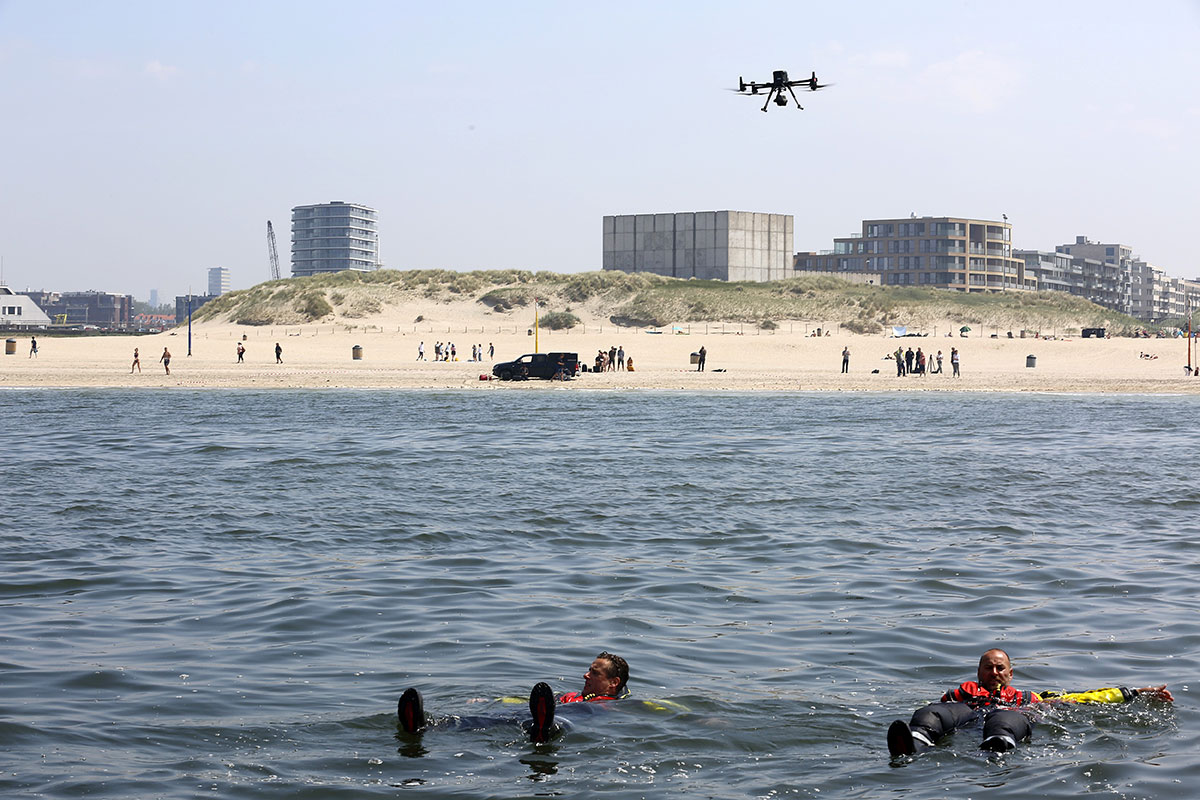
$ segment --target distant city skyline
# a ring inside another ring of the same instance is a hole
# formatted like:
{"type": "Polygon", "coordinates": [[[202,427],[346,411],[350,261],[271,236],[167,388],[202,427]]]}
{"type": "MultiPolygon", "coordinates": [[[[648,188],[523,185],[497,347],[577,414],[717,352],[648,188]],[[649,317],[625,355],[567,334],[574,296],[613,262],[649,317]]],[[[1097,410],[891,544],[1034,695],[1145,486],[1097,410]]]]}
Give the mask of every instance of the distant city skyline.
{"type": "Polygon", "coordinates": [[[1078,236],[1130,245],[1139,256],[1180,277],[1200,277],[1190,220],[1196,216],[1200,129],[1200,4],[1187,0],[980,4],[934,0],[916,5],[674,2],[583,5],[542,2],[411,4],[367,1],[356,15],[335,14],[312,0],[237,5],[206,2],[0,0],[0,148],[7,155],[0,178],[0,253],[9,287],[174,296],[205,290],[207,269],[225,265],[237,290],[271,278],[264,222],[286,231],[291,208],[340,198],[379,210],[379,260],[390,268],[599,270],[605,215],[739,207],[795,216],[794,250],[817,250],[854,231],[862,219],[949,215],[1010,221],[1015,249],[1049,250],[1078,236]],[[806,110],[772,109],[728,91],[739,79],[766,80],[775,68],[835,85],[801,97],[806,110]]]}

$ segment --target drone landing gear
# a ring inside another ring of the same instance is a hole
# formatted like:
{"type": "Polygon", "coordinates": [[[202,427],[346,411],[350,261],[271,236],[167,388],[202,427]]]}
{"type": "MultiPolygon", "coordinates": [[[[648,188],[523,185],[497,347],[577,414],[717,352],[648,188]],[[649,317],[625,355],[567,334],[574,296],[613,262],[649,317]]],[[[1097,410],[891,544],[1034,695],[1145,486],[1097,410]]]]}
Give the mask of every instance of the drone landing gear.
{"type": "Polygon", "coordinates": [[[798,99],[795,94],[794,91],[790,85],[787,86],[788,90],[796,104],[797,110],[803,110],[803,106],[799,103],[798,99]]]}
{"type": "MultiPolygon", "coordinates": [[[[760,111],[767,112],[773,97],[775,103],[780,106],[786,106],[787,102],[786,98],[782,92],[782,88],[778,88],[772,87],[768,93],[766,101],[760,111]]],[[[786,87],[794,102],[798,110],[803,110],[803,106],[799,102],[791,86],[786,87]]]]}

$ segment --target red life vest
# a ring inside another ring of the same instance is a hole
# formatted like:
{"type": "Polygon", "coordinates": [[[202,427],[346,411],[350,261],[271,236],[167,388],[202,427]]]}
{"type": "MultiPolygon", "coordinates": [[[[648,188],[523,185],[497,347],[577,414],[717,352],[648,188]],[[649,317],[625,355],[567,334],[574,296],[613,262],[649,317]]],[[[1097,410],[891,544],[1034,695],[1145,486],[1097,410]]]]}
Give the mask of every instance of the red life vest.
{"type": "Polygon", "coordinates": [[[1013,706],[1026,705],[1041,701],[1040,697],[1034,692],[1018,690],[1011,686],[1002,687],[998,692],[992,693],[973,681],[968,681],[945,693],[941,698],[941,702],[962,702],[974,708],[989,706],[1013,706]]]}
{"type": "Polygon", "coordinates": [[[595,702],[616,700],[617,698],[612,696],[596,695],[584,695],[578,692],[569,692],[560,696],[557,701],[561,704],[580,702],[595,702]]]}

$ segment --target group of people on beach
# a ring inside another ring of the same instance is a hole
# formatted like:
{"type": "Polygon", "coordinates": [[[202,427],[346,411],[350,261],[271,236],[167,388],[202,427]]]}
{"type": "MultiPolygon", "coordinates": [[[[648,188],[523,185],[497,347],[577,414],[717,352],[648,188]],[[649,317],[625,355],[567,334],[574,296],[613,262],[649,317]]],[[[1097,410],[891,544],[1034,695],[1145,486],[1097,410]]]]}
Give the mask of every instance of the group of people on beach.
{"type": "MultiPolygon", "coordinates": [[[[924,376],[931,374],[943,374],[943,354],[941,350],[937,351],[936,356],[929,358],[919,346],[915,352],[911,346],[906,350],[902,347],[898,347],[896,351],[885,356],[885,359],[893,359],[896,364],[898,378],[914,374],[924,376]],[[929,368],[929,361],[933,361],[933,367],[929,368]]],[[[960,358],[957,348],[951,348],[950,359],[953,377],[960,377],[960,358]]],[[[848,354],[848,348],[843,354],[843,372],[847,372],[848,354]]]]}
{"type": "Polygon", "coordinates": [[[627,359],[623,346],[613,346],[606,352],[600,348],[595,359],[594,372],[617,371],[634,371],[632,356],[627,359]]]}
{"type": "MultiPolygon", "coordinates": [[[[457,349],[455,344],[451,342],[443,343],[439,341],[434,344],[434,361],[443,362],[457,361],[457,349]]],[[[473,344],[470,362],[483,362],[484,350],[482,344],[473,344]]],[[[424,341],[420,341],[416,361],[427,361],[426,357],[424,341]]],[[[487,350],[489,360],[494,358],[495,347],[493,343],[489,343],[487,350]]]]}
{"type": "MultiPolygon", "coordinates": [[[[967,681],[944,693],[938,701],[914,711],[910,721],[895,720],[888,729],[886,739],[891,757],[911,757],[931,748],[957,729],[975,725],[982,728],[981,750],[1005,753],[1033,736],[1033,713],[1040,704],[1079,704],[1126,703],[1142,698],[1169,704],[1175,699],[1165,684],[1140,688],[1112,687],[1076,692],[1018,690],[1011,685],[1013,674],[1012,662],[1006,651],[992,647],[980,657],[975,681],[967,681]]],[[[538,682],[528,696],[530,718],[519,722],[533,743],[544,743],[565,728],[555,722],[555,706],[577,703],[606,704],[628,698],[629,664],[622,658],[604,650],[590,663],[581,692],[567,692],[555,698],[547,682],[538,682]]],[[[452,727],[460,730],[486,728],[517,722],[511,718],[480,716],[436,717],[425,713],[423,697],[414,686],[403,691],[397,705],[398,726],[404,735],[417,736],[431,727],[452,727]]],[[[642,701],[656,708],[670,707],[669,701],[642,701]]],[[[499,698],[503,702],[523,702],[524,698],[499,698]]]]}

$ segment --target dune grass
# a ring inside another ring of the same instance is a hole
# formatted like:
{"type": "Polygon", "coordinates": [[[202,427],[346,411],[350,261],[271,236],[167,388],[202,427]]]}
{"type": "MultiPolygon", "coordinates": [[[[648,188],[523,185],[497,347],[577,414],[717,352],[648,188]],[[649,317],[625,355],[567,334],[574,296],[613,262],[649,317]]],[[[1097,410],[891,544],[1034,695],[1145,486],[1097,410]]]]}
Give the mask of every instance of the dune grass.
{"type": "Polygon", "coordinates": [[[765,329],[784,320],[816,320],[864,333],[874,333],[896,324],[919,328],[943,322],[1014,330],[1103,326],[1118,335],[1147,327],[1145,323],[1067,294],[1052,292],[966,293],[928,288],[875,286],[848,282],[833,276],[803,276],[775,282],[731,282],[675,279],[652,274],[611,271],[576,273],[518,270],[451,271],[447,270],[381,270],[372,272],[343,272],[271,281],[212,300],[195,314],[198,320],[225,320],[247,325],[292,324],[347,318],[359,319],[380,313],[391,304],[427,300],[435,304],[469,299],[501,315],[539,303],[545,314],[568,314],[575,307],[619,325],[644,327],[693,322],[735,322],[753,324],[765,329]]]}

